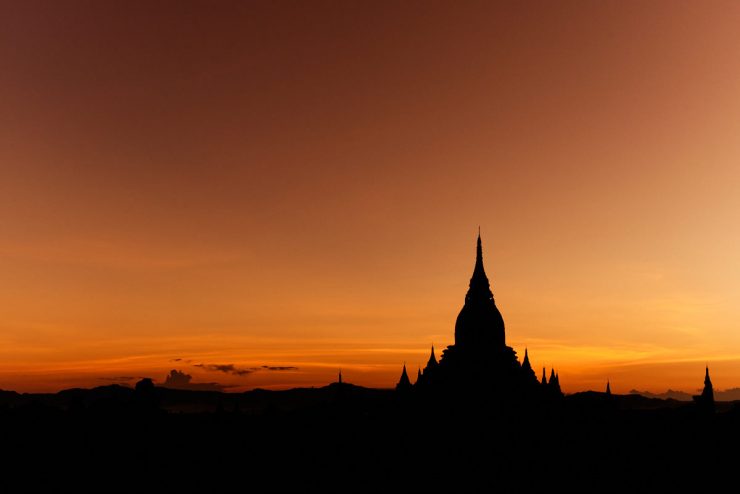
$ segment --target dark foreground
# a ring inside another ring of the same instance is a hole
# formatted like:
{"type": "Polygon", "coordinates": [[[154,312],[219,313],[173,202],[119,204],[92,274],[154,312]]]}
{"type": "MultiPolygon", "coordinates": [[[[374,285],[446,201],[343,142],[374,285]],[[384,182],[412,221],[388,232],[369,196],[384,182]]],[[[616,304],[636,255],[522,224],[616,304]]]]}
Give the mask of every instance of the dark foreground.
{"type": "Polygon", "coordinates": [[[693,488],[703,492],[721,485],[733,492],[740,453],[740,407],[725,403],[713,414],[701,413],[690,404],[628,396],[608,397],[599,393],[574,394],[551,406],[514,409],[488,408],[401,398],[393,392],[337,384],[325,388],[279,392],[258,391],[239,395],[155,389],[146,394],[115,386],[86,390],[72,390],[53,395],[20,395],[4,392],[0,397],[0,430],[1,464],[0,492],[274,492],[297,491],[328,492],[442,491],[455,492],[666,492],[693,488]]]}

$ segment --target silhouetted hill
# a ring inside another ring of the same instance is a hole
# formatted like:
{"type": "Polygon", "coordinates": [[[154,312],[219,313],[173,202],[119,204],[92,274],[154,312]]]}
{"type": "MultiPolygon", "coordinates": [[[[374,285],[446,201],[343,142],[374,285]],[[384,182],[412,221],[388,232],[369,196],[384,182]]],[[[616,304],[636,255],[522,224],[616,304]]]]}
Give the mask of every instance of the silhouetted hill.
{"type": "Polygon", "coordinates": [[[720,401],[729,401],[727,402],[736,401],[740,401],[740,388],[732,388],[725,390],[719,390],[715,391],[715,400],[720,401]]]}
{"type": "MultiPolygon", "coordinates": [[[[205,391],[174,389],[156,386],[153,390],[153,394],[156,399],[158,408],[166,412],[189,413],[197,413],[238,410],[242,413],[260,414],[266,412],[298,412],[331,404],[341,398],[343,401],[372,408],[377,403],[387,402],[393,398],[392,390],[368,388],[347,383],[334,383],[323,387],[297,388],[286,390],[274,390],[256,389],[240,393],[226,393],[218,391],[205,391]]],[[[87,389],[83,388],[74,388],[63,390],[57,393],[19,393],[11,391],[0,391],[0,404],[13,408],[32,406],[56,409],[63,411],[105,407],[113,407],[120,412],[125,411],[135,398],[135,390],[129,387],[114,384],[87,389]]]]}
{"type": "Polygon", "coordinates": [[[628,392],[632,395],[641,395],[645,397],[652,398],[662,399],[666,400],[668,399],[680,401],[692,401],[692,394],[681,391],[678,391],[670,389],[663,393],[653,393],[646,391],[641,391],[633,389],[628,392]]]}
{"type": "MultiPolygon", "coordinates": [[[[635,395],[641,395],[645,397],[667,400],[673,400],[691,402],[692,400],[692,394],[685,392],[670,389],[663,393],[654,393],[632,389],[629,393],[635,395]]],[[[727,402],[740,401],[740,388],[732,388],[725,390],[718,390],[714,392],[715,401],[722,401],[727,402]]]]}
{"type": "MultiPolygon", "coordinates": [[[[200,413],[236,410],[244,414],[277,413],[294,413],[331,405],[342,399],[344,403],[373,408],[386,405],[396,399],[392,390],[368,388],[347,383],[333,383],[323,387],[297,388],[286,390],[268,390],[259,388],[241,393],[226,393],[218,391],[205,391],[173,389],[158,386],[154,388],[158,407],[163,411],[181,413],[200,413]]],[[[54,393],[20,393],[0,390],[0,404],[6,407],[15,408],[26,406],[46,407],[65,411],[101,407],[118,407],[117,411],[124,411],[135,396],[135,390],[129,387],[114,384],[92,388],[73,388],[54,393]]],[[[691,400],[668,398],[662,396],[682,396],[686,393],[672,391],[659,395],[632,391],[628,394],[608,396],[601,392],[587,391],[566,395],[565,403],[581,406],[598,405],[608,400],[617,404],[621,410],[645,410],[683,407],[691,400]]],[[[720,396],[735,396],[740,390],[716,393],[720,396]]],[[[722,407],[729,410],[731,402],[722,407]]]]}
{"type": "Polygon", "coordinates": [[[11,400],[18,396],[18,392],[12,391],[0,390],[0,400],[11,400]]]}

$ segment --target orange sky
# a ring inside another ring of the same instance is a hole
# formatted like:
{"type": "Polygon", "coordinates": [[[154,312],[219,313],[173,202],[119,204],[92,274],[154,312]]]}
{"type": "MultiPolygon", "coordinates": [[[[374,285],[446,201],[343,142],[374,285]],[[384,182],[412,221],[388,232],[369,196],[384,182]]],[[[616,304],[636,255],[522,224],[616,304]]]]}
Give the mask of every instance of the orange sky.
{"type": "Polygon", "coordinates": [[[507,342],[521,354],[527,345],[534,367],[556,365],[565,392],[602,388],[608,377],[615,392],[700,388],[708,361],[716,388],[740,387],[740,5],[736,2],[402,2],[150,2],[27,2],[1,2],[0,8],[0,388],[35,392],[122,382],[149,375],[160,383],[170,369],[181,369],[198,382],[217,382],[235,389],[326,384],[342,367],[346,381],[373,386],[394,386],[404,360],[414,370],[426,360],[431,342],[440,348],[453,342],[454,326],[473,267],[477,226],[482,228],[486,269],[507,327],[507,342]],[[207,368],[225,364],[262,370],[240,375],[207,368]],[[261,366],[295,366],[299,370],[271,371],[261,366]]]}

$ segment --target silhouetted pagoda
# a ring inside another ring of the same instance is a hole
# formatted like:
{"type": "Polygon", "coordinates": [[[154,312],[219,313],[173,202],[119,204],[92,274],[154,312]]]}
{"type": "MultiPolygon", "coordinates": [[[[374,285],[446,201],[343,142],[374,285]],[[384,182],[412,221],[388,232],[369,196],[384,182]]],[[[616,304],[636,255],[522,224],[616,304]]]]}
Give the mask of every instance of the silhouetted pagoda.
{"type": "MultiPolygon", "coordinates": [[[[543,378],[540,384],[529,361],[528,351],[525,350],[524,362],[520,364],[514,350],[506,345],[504,320],[495,302],[483,264],[481,237],[478,233],[476,261],[464,304],[457,318],[455,326],[455,343],[444,350],[438,363],[432,346],[431,354],[426,366],[414,387],[421,391],[450,391],[458,393],[470,391],[488,398],[527,395],[562,396],[558,377],[553,370],[549,383],[543,378]]],[[[406,389],[407,378],[405,366],[397,389],[406,389]]]]}
{"type": "Polygon", "coordinates": [[[704,385],[703,392],[699,395],[693,396],[693,398],[700,410],[707,412],[714,412],[715,406],[714,399],[713,386],[709,375],[708,366],[706,366],[704,385]]]}

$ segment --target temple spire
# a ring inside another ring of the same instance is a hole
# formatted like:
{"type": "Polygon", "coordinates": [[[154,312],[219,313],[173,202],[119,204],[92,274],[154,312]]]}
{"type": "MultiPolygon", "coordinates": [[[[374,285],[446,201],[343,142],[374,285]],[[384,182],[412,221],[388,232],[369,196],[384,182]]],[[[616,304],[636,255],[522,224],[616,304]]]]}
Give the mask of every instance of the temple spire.
{"type": "Polygon", "coordinates": [[[437,366],[438,362],[435,355],[434,346],[432,345],[431,349],[431,353],[429,359],[427,363],[427,368],[433,368],[437,366]]]}
{"type": "Polygon", "coordinates": [[[470,280],[469,287],[466,297],[466,303],[470,302],[485,303],[493,302],[493,295],[490,286],[489,280],[485,272],[483,263],[482,246],[482,242],[480,232],[477,238],[476,255],[476,260],[472,276],[470,280]]]}
{"type": "Polygon", "coordinates": [[[537,383],[537,378],[535,373],[531,366],[528,355],[528,351],[525,347],[525,353],[523,361],[521,365],[522,374],[527,382],[532,383],[532,384],[537,383]]]}
{"type": "Polygon", "coordinates": [[[708,364],[706,367],[705,373],[704,388],[702,393],[702,397],[707,401],[713,403],[714,399],[713,386],[710,378],[708,368],[708,364]]]}
{"type": "Polygon", "coordinates": [[[408,376],[405,361],[404,363],[401,377],[396,386],[396,391],[406,391],[411,388],[411,384],[410,380],[408,376]]]}
{"type": "Polygon", "coordinates": [[[524,366],[528,367],[532,368],[531,367],[528,356],[528,350],[525,346],[525,353],[522,365],[524,368],[524,366]]]}
{"type": "Polygon", "coordinates": [[[708,368],[708,364],[705,370],[705,374],[704,387],[702,391],[701,395],[693,396],[693,398],[697,403],[702,410],[706,412],[714,412],[714,399],[713,386],[710,378],[708,368]]]}
{"type": "Polygon", "coordinates": [[[548,386],[556,396],[561,396],[562,393],[559,381],[559,375],[555,372],[553,367],[551,371],[550,377],[548,382],[548,386]]]}

